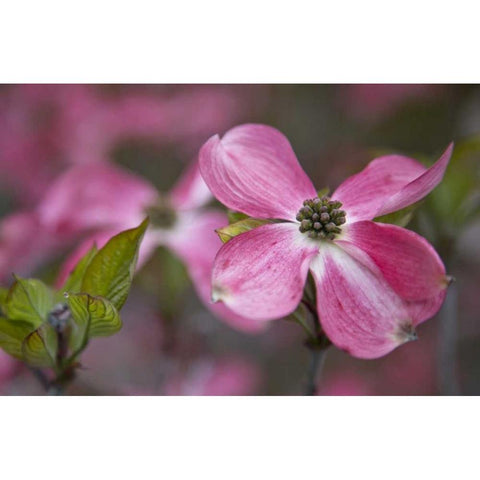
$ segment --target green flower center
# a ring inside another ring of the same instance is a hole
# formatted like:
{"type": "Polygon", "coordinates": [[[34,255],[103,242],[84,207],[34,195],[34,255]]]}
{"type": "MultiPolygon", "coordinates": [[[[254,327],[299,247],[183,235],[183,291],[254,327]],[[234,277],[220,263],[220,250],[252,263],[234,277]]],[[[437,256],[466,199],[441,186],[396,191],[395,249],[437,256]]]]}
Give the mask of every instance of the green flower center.
{"type": "Polygon", "coordinates": [[[146,212],[150,219],[151,225],[163,229],[167,229],[172,228],[176,221],[176,215],[175,211],[169,204],[169,203],[163,200],[161,200],[156,204],[147,208],[146,212]]]}
{"type": "Polygon", "coordinates": [[[340,226],[344,224],[346,220],[346,212],[340,209],[343,203],[337,201],[333,201],[327,196],[320,197],[303,201],[303,206],[299,211],[296,218],[300,223],[299,231],[306,234],[313,239],[326,239],[333,240],[341,231],[340,226]]]}

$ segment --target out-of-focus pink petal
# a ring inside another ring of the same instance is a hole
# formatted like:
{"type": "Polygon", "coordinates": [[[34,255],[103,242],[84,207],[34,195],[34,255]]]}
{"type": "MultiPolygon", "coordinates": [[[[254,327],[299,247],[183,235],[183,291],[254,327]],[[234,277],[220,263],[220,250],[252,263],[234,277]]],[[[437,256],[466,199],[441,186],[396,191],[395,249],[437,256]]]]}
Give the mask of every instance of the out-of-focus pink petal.
{"type": "Polygon", "coordinates": [[[15,359],[11,357],[1,350],[0,351],[0,395],[4,391],[9,381],[14,374],[18,363],[15,359]]]}
{"type": "Polygon", "coordinates": [[[318,251],[318,247],[298,231],[298,225],[291,223],[277,223],[264,225],[235,237],[222,247],[216,257],[213,272],[213,299],[222,301],[230,308],[239,314],[257,320],[270,320],[284,317],[294,311],[301,299],[311,257],[318,251]]]}
{"type": "Polygon", "coordinates": [[[445,85],[409,84],[352,84],[342,86],[336,91],[340,94],[338,100],[340,105],[346,112],[350,116],[356,117],[360,120],[379,120],[389,115],[403,105],[406,105],[420,101],[425,102],[430,102],[438,98],[442,94],[445,89],[445,85]]]}
{"type": "MultiPolygon", "coordinates": [[[[100,250],[110,239],[124,229],[117,230],[99,231],[92,235],[82,242],[67,258],[60,267],[60,271],[55,282],[56,288],[60,289],[64,284],[70,274],[74,269],[80,259],[95,245],[100,250]]],[[[141,268],[151,256],[159,244],[157,237],[149,227],[141,243],[137,265],[137,270],[141,268]]],[[[131,228],[135,227],[137,225],[132,225],[131,228]]],[[[126,229],[131,227],[126,227],[126,229]]]]}
{"type": "Polygon", "coordinates": [[[79,232],[87,229],[100,228],[131,227],[140,222],[145,215],[142,210],[157,201],[158,193],[148,182],[127,171],[105,164],[76,166],[63,175],[52,185],[38,209],[39,215],[42,223],[52,230],[58,232],[79,232]]]}
{"type": "Polygon", "coordinates": [[[206,396],[243,395],[253,395],[258,387],[260,376],[254,365],[242,359],[232,358],[228,359],[215,360],[205,359],[192,364],[186,372],[180,373],[174,377],[166,384],[165,389],[167,395],[202,395],[206,396]]]}
{"type": "Polygon", "coordinates": [[[266,99],[266,92],[254,88],[255,96],[248,89],[229,86],[189,86],[140,88],[130,87],[112,90],[88,85],[17,85],[4,88],[0,93],[0,184],[11,191],[22,204],[36,204],[53,180],[70,164],[81,164],[107,161],[123,142],[147,139],[157,145],[167,144],[181,150],[186,156],[197,150],[200,142],[214,133],[233,124],[252,107],[252,103],[255,98],[255,109],[259,108],[258,92],[266,99]]]}
{"type": "Polygon", "coordinates": [[[286,137],[274,128],[263,125],[248,124],[232,128],[221,140],[218,135],[210,138],[202,148],[199,157],[201,172],[208,186],[217,199],[230,208],[254,217],[267,218],[276,218],[290,220],[294,219],[304,200],[315,197],[317,194],[312,183],[301,167],[286,137]]]}
{"type": "Polygon", "coordinates": [[[176,209],[180,210],[195,209],[203,206],[211,200],[212,195],[201,175],[198,162],[196,159],[186,170],[169,194],[171,205],[176,209]]]}
{"type": "Polygon", "coordinates": [[[21,275],[30,275],[35,267],[41,262],[53,254],[57,249],[61,249],[63,239],[50,234],[40,223],[38,217],[35,213],[26,212],[14,214],[4,218],[0,223],[0,279],[11,278],[11,274],[14,273],[21,275]]]}
{"type": "Polygon", "coordinates": [[[383,356],[405,342],[414,338],[411,318],[408,310],[403,302],[383,278],[370,270],[336,245],[324,243],[320,249],[320,254],[316,256],[310,267],[317,283],[317,304],[321,325],[332,342],[339,348],[343,349],[353,356],[361,358],[375,358],[383,356]]]}
{"type": "MultiPolygon", "coordinates": [[[[448,284],[443,263],[434,249],[425,239],[416,233],[394,225],[382,224],[366,221],[362,221],[347,225],[336,243],[347,249],[348,244],[352,244],[368,254],[389,284],[398,295],[405,300],[414,301],[423,300],[436,296],[447,288],[448,284]]],[[[349,253],[355,257],[355,249],[348,249],[349,253]]]]}
{"type": "Polygon", "coordinates": [[[63,121],[62,136],[64,150],[69,152],[70,163],[90,163],[108,159],[116,145],[120,145],[122,141],[134,139],[148,139],[160,144],[179,143],[178,147],[190,151],[197,149],[200,142],[216,131],[232,124],[245,109],[245,95],[239,96],[229,88],[204,86],[189,87],[185,88],[174,88],[162,93],[160,88],[151,89],[151,93],[137,92],[133,88],[120,95],[101,95],[99,91],[91,88],[75,92],[76,96],[70,95],[62,106],[63,121]]]}
{"type": "Polygon", "coordinates": [[[54,90],[63,88],[57,85],[52,90],[47,86],[17,85],[4,88],[0,94],[0,182],[4,188],[10,191],[24,205],[38,200],[48,186],[53,176],[58,173],[62,165],[64,157],[59,154],[59,123],[52,107],[51,99],[54,90]]]}
{"type": "Polygon", "coordinates": [[[360,375],[354,375],[350,373],[338,374],[321,382],[318,391],[318,395],[327,396],[364,396],[373,394],[373,389],[368,380],[360,375]]]}
{"type": "Polygon", "coordinates": [[[417,161],[410,158],[398,155],[390,155],[381,157],[374,160],[361,172],[350,177],[337,188],[331,197],[342,202],[343,208],[347,213],[347,223],[362,220],[370,220],[378,216],[398,210],[418,201],[428,194],[441,180],[449,161],[453,147],[452,143],[437,162],[431,167],[427,169],[417,161]]]}
{"type": "Polygon", "coordinates": [[[214,230],[228,224],[228,218],[224,213],[213,211],[180,212],[177,226],[172,233],[165,235],[161,241],[166,244],[184,263],[187,268],[198,296],[215,315],[234,328],[249,333],[255,333],[265,330],[265,323],[243,317],[235,313],[222,303],[213,303],[211,299],[212,295],[212,270],[215,256],[223,244],[214,230]]]}

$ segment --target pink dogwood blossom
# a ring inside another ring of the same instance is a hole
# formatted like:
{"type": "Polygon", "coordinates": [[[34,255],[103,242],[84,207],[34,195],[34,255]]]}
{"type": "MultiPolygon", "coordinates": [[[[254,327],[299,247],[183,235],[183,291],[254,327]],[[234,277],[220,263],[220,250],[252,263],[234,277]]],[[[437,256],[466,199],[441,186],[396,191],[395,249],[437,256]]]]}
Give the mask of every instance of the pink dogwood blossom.
{"type": "Polygon", "coordinates": [[[377,217],[399,210],[420,200],[442,180],[452,152],[452,144],[429,170],[413,159],[398,155],[389,155],[375,159],[362,171],[343,182],[331,196],[320,198],[312,183],[301,167],[287,139],[273,127],[260,125],[243,125],[228,131],[222,139],[216,134],[201,148],[199,160],[202,174],[213,195],[230,208],[256,218],[277,220],[236,236],[222,247],[216,258],[213,270],[213,300],[219,300],[240,315],[260,321],[282,318],[292,313],[301,300],[308,272],[312,273],[317,288],[317,308],[323,330],[335,345],[356,357],[375,358],[386,354],[403,343],[416,338],[415,327],[433,316],[439,309],[444,299],[449,281],[442,262],[432,246],[421,236],[398,226],[372,222],[377,217]]]}
{"type": "Polygon", "coordinates": [[[143,240],[139,255],[139,266],[143,265],[158,246],[162,245],[168,248],[184,262],[200,299],[218,316],[234,327],[246,331],[256,331],[263,328],[260,323],[237,315],[224,305],[212,305],[210,301],[210,284],[211,270],[215,255],[222,243],[214,232],[228,221],[226,215],[219,211],[205,207],[212,197],[199,172],[198,165],[194,162],[168,194],[162,196],[149,182],[127,171],[109,164],[81,165],[73,168],[61,177],[51,187],[38,208],[38,215],[42,226],[53,236],[69,238],[90,234],[65,263],[58,281],[59,288],[79,259],[95,242],[99,248],[118,232],[138,225],[146,216],[150,214],[151,224],[143,240]]]}

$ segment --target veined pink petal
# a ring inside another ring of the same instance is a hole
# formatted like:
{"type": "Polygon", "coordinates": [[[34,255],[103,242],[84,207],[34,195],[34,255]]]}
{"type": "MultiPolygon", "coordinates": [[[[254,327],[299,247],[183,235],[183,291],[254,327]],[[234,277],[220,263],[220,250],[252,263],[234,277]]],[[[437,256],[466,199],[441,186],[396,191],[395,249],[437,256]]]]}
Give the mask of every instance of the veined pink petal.
{"type": "Polygon", "coordinates": [[[251,333],[265,331],[265,323],[240,316],[231,310],[223,303],[213,303],[211,299],[212,295],[212,270],[215,257],[222,244],[215,231],[228,223],[228,218],[224,213],[208,210],[204,212],[200,211],[179,213],[178,225],[170,234],[163,236],[161,242],[166,244],[184,263],[187,268],[195,289],[199,297],[203,302],[216,316],[235,329],[251,333]]]}
{"type": "Polygon", "coordinates": [[[412,231],[393,225],[376,223],[369,221],[361,221],[346,225],[341,235],[336,243],[348,250],[349,253],[361,261],[355,254],[355,250],[347,247],[352,244],[367,254],[373,261],[389,284],[400,297],[406,300],[413,301],[424,300],[436,296],[447,288],[448,284],[443,263],[434,249],[424,238],[412,231]]]}
{"type": "Polygon", "coordinates": [[[212,195],[201,175],[198,162],[196,159],[186,170],[177,183],[171,191],[169,196],[172,205],[175,209],[180,210],[195,209],[203,206],[211,200],[212,195]]]}
{"type": "Polygon", "coordinates": [[[342,207],[347,213],[347,223],[362,220],[370,220],[378,216],[398,210],[418,201],[431,192],[442,179],[453,149],[453,143],[448,148],[436,163],[428,169],[415,160],[399,155],[390,155],[381,157],[374,160],[361,172],[349,178],[339,186],[331,197],[342,202],[342,207]]]}
{"type": "Polygon", "coordinates": [[[211,299],[212,289],[211,285],[212,265],[208,268],[201,266],[198,268],[189,268],[189,273],[198,296],[211,312],[218,318],[228,325],[237,330],[251,334],[262,333],[267,327],[265,322],[247,318],[236,313],[229,308],[222,302],[213,303],[211,299]]]}
{"type": "Polygon", "coordinates": [[[221,140],[218,135],[209,139],[200,151],[199,158],[201,172],[208,186],[217,199],[230,208],[254,217],[293,220],[305,199],[314,198],[317,194],[313,185],[301,167],[286,137],[277,130],[265,125],[248,124],[232,128],[221,140]]]}
{"type": "Polygon", "coordinates": [[[433,165],[423,174],[403,187],[400,191],[386,200],[377,214],[377,216],[387,214],[404,208],[422,199],[436,187],[442,180],[451,157],[453,149],[453,143],[451,143],[437,162],[433,165]]]}
{"type": "Polygon", "coordinates": [[[222,301],[231,309],[241,315],[257,320],[270,320],[284,317],[294,311],[301,299],[309,265],[312,257],[318,252],[318,246],[299,232],[296,223],[277,223],[264,225],[235,237],[223,246],[217,255],[213,271],[213,299],[222,301]]]}
{"type": "Polygon", "coordinates": [[[445,299],[447,293],[447,289],[445,288],[435,295],[429,298],[421,300],[413,301],[407,301],[406,304],[412,318],[414,326],[416,326],[431,318],[438,313],[445,299]]]}
{"type": "Polygon", "coordinates": [[[38,210],[41,221],[50,229],[60,232],[77,232],[88,229],[99,228],[129,228],[143,220],[144,214],[143,209],[157,201],[158,195],[157,191],[146,181],[129,172],[107,164],[94,164],[74,167],[64,174],[52,185],[40,206],[38,210]]]}
{"type": "Polygon", "coordinates": [[[336,346],[359,358],[375,358],[383,356],[405,342],[414,338],[413,321],[404,303],[383,278],[377,275],[344,251],[338,246],[324,242],[320,248],[320,254],[316,256],[310,267],[317,283],[317,302],[321,325],[329,338],[336,346]]]}

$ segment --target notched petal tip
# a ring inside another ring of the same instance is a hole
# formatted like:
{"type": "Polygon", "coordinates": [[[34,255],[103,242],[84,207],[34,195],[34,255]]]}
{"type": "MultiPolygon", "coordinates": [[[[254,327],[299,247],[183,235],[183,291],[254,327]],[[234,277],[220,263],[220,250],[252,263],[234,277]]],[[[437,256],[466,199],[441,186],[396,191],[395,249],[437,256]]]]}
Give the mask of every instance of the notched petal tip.
{"type": "Polygon", "coordinates": [[[450,285],[451,285],[456,282],[456,278],[455,277],[450,275],[446,275],[442,280],[443,280],[443,283],[447,289],[450,285]]]}
{"type": "Polygon", "coordinates": [[[394,336],[395,340],[400,344],[408,343],[409,342],[418,340],[418,335],[412,323],[408,322],[400,325],[396,331],[395,330],[394,336]]]}
{"type": "Polygon", "coordinates": [[[227,293],[225,289],[225,288],[222,287],[218,285],[214,285],[212,288],[211,299],[212,303],[224,302],[223,301],[227,293]]]}

